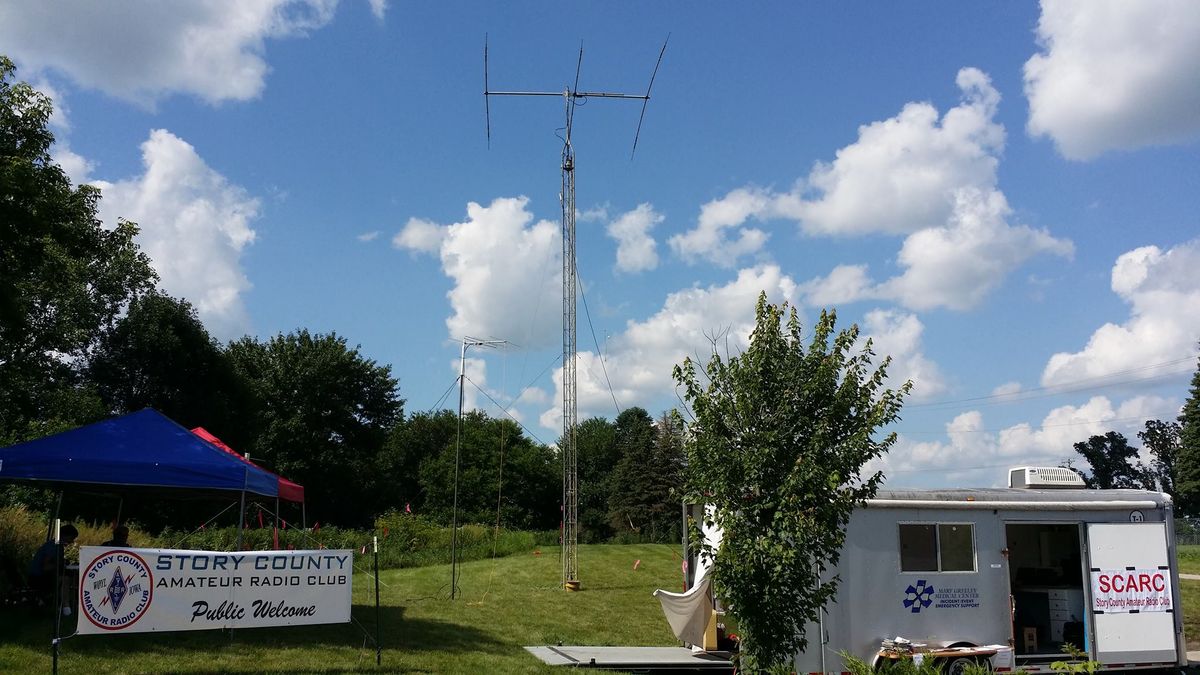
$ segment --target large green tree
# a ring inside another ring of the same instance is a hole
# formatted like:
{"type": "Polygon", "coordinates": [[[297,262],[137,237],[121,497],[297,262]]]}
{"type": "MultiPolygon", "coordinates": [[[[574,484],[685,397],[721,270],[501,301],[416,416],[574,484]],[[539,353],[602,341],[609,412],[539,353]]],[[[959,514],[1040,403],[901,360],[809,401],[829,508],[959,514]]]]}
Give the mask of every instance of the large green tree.
{"type": "Polygon", "coordinates": [[[0,444],[39,436],[95,419],[104,411],[81,380],[78,365],[130,300],[151,289],[156,278],[148,259],[133,242],[137,227],[122,221],[114,230],[104,228],[96,213],[101,191],[90,185],[73,186],[64,171],[49,156],[54,138],[48,127],[52,101],[23,82],[14,81],[15,64],[0,55],[0,444]]]}
{"type": "Polygon", "coordinates": [[[643,408],[631,408],[622,412],[617,421],[617,446],[621,456],[612,477],[612,491],[610,521],[617,532],[633,530],[640,538],[660,542],[678,538],[682,521],[680,483],[680,470],[682,463],[682,421],[670,413],[666,413],[655,423],[643,408]]]}
{"type": "Polygon", "coordinates": [[[845,528],[853,509],[875,494],[883,478],[881,473],[863,473],[866,463],[886,452],[895,441],[895,433],[879,438],[880,428],[895,421],[911,382],[894,391],[885,386],[887,359],[874,368],[870,341],[858,349],[859,332],[856,325],[837,332],[835,313],[822,311],[806,344],[795,309],[769,304],[763,294],[756,305],[756,324],[746,351],[733,357],[714,354],[702,371],[689,357],[673,371],[695,418],[687,426],[685,485],[690,502],[715,506],[713,520],[725,533],[718,550],[706,541],[697,542],[702,556],[711,557],[714,590],[737,621],[742,639],[740,668],[749,672],[788,668],[795,653],[807,647],[806,622],[816,622],[822,607],[838,592],[838,577],[818,584],[821,575],[837,563],[845,538],[845,528]]]}
{"type": "MultiPolygon", "coordinates": [[[[549,529],[557,526],[559,513],[557,507],[561,490],[560,465],[550,449],[524,435],[519,425],[511,420],[492,418],[482,411],[472,411],[464,414],[461,447],[457,448],[456,431],[437,453],[423,460],[420,466],[420,479],[425,511],[447,523],[451,523],[454,498],[455,453],[460,452],[458,491],[458,522],[495,523],[498,517],[504,527],[549,529]]],[[[448,413],[450,420],[458,421],[453,413],[448,413]]]]}
{"type": "Polygon", "coordinates": [[[576,443],[578,459],[577,470],[579,490],[579,511],[580,541],[587,543],[604,542],[611,537],[613,531],[609,520],[610,502],[613,490],[613,473],[621,457],[617,446],[615,425],[604,418],[590,418],[579,424],[576,434],[576,443]]]}
{"type": "Polygon", "coordinates": [[[1110,431],[1103,435],[1093,435],[1086,441],[1074,443],[1074,450],[1083,457],[1091,471],[1082,473],[1084,480],[1088,487],[1100,489],[1125,488],[1140,488],[1147,487],[1148,479],[1146,468],[1137,461],[1139,454],[1138,448],[1131,446],[1123,435],[1114,431],[1110,431]]]}
{"type": "Polygon", "coordinates": [[[260,431],[248,450],[272,469],[306,486],[309,520],[359,526],[373,521],[382,487],[376,462],[391,427],[401,419],[403,402],[389,367],[367,358],[336,334],[313,334],[302,330],[261,342],[248,336],[229,345],[228,352],[236,369],[246,379],[260,404],[255,425],[260,431]]]}
{"type": "Polygon", "coordinates": [[[1158,489],[1171,495],[1176,495],[1177,462],[1180,448],[1180,425],[1174,421],[1148,420],[1143,430],[1137,434],[1152,459],[1147,469],[1149,488],[1158,489]]]}
{"type": "Polygon", "coordinates": [[[255,436],[253,413],[258,407],[245,380],[234,367],[224,349],[207,331],[188,302],[155,292],[134,300],[125,316],[101,339],[89,366],[88,375],[113,413],[125,413],[151,406],[187,427],[203,426],[237,449],[251,442],[255,436]]]}
{"type": "Polygon", "coordinates": [[[1200,512],[1200,358],[1191,382],[1189,395],[1178,418],[1181,426],[1176,489],[1184,512],[1190,515],[1200,512]]]}

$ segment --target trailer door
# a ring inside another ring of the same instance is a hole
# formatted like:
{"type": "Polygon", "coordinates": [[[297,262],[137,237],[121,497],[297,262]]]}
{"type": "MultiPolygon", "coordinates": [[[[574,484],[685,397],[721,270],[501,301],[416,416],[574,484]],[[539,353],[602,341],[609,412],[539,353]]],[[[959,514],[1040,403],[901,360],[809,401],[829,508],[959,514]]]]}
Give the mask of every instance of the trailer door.
{"type": "Polygon", "coordinates": [[[1103,664],[1175,663],[1177,659],[1174,627],[1171,564],[1167,554],[1166,533],[1164,523],[1110,524],[1093,523],[1087,525],[1092,617],[1094,622],[1095,658],[1103,664]]]}

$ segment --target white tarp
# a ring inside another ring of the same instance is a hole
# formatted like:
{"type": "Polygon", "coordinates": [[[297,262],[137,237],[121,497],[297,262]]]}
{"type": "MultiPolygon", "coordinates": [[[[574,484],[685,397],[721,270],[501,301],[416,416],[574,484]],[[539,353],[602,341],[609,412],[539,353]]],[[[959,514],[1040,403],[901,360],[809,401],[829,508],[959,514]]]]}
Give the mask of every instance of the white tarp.
{"type": "Polygon", "coordinates": [[[353,551],[345,550],[212,552],[187,550],[118,548],[85,546],[80,551],[79,604],[78,633],[100,634],[341,623],[350,621],[353,551]]]}
{"type": "Polygon", "coordinates": [[[671,629],[678,639],[689,645],[703,645],[705,630],[710,620],[713,607],[710,592],[710,578],[705,577],[685,593],[672,593],[660,589],[654,592],[654,596],[658,598],[671,629]]]}

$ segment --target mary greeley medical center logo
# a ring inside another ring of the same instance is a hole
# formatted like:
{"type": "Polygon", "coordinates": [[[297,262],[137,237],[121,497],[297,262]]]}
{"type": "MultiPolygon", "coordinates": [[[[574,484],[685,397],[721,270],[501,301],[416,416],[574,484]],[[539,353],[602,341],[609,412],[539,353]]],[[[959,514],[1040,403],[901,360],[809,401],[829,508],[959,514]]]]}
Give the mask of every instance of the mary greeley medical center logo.
{"type": "Polygon", "coordinates": [[[99,556],[81,572],[79,588],[79,610],[93,625],[106,630],[120,630],[133,624],[144,615],[149,608],[153,597],[153,581],[150,568],[140,556],[128,550],[113,550],[99,556]]]}

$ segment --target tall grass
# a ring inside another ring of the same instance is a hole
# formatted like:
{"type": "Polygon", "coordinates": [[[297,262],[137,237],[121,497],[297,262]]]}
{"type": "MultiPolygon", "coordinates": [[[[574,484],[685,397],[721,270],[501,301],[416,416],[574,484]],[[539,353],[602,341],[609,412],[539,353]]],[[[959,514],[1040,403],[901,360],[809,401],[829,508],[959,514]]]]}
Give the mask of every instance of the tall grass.
{"type": "MultiPolygon", "coordinates": [[[[423,516],[390,512],[378,518],[374,530],[358,530],[329,526],[306,530],[290,527],[279,529],[277,546],[282,549],[370,549],[373,537],[378,537],[380,549],[380,567],[386,569],[417,567],[450,562],[452,543],[457,543],[457,559],[464,562],[511,555],[531,551],[538,547],[557,544],[557,533],[510,530],[470,524],[459,527],[457,542],[452,542],[452,531],[423,516]]],[[[47,526],[45,515],[16,506],[0,508],[0,570],[0,592],[22,583],[25,570],[37,549],[46,540],[47,526]]],[[[155,537],[133,526],[130,532],[130,544],[134,547],[229,551],[238,549],[238,528],[234,526],[185,531],[168,528],[155,537]]],[[[77,559],[79,545],[98,545],[112,537],[108,524],[75,523],[80,535],[76,545],[68,548],[65,555],[69,559],[77,559]]],[[[270,550],[276,547],[274,528],[267,526],[242,529],[241,550],[270,550]]]]}

